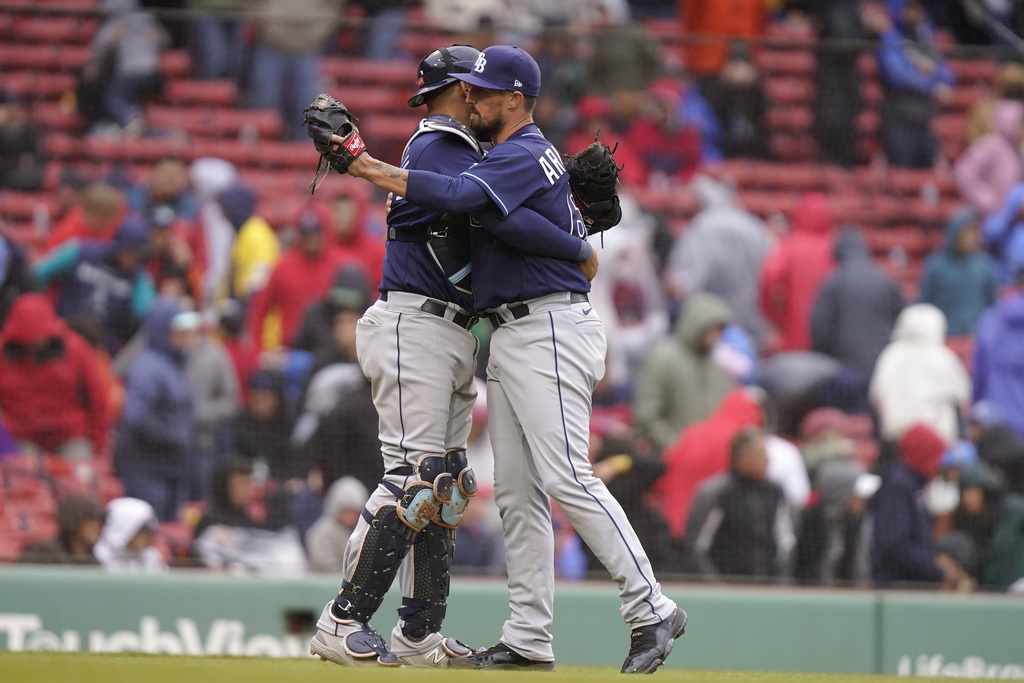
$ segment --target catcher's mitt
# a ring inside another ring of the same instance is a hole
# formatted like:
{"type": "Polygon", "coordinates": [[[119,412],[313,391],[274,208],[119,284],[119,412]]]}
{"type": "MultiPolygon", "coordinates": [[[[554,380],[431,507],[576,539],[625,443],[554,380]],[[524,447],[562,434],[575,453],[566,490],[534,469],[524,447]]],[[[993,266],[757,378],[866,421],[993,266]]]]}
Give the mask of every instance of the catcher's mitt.
{"type": "Polygon", "coordinates": [[[350,164],[365,151],[365,146],[354,123],[357,119],[348,110],[344,105],[331,95],[320,93],[303,112],[307,135],[313,140],[314,146],[321,155],[314,178],[309,187],[313,194],[328,172],[328,166],[345,175],[350,164]],[[345,139],[340,144],[330,141],[333,134],[345,139]]]}
{"type": "Polygon", "coordinates": [[[621,208],[616,191],[617,175],[623,168],[616,165],[613,154],[618,145],[613,149],[598,141],[595,135],[595,142],[574,155],[565,157],[565,165],[569,175],[569,182],[574,201],[581,212],[587,227],[588,235],[596,234],[617,225],[621,219],[621,208]]]}

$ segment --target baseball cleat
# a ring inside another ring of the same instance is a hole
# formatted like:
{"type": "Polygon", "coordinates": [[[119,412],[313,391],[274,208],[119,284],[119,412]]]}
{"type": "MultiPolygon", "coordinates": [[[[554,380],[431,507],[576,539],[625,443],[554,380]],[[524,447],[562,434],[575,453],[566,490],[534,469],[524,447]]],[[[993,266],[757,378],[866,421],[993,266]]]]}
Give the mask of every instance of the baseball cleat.
{"type": "Polygon", "coordinates": [[[533,660],[527,658],[514,651],[503,643],[498,644],[480,652],[450,660],[449,668],[477,669],[549,671],[554,671],[554,662],[533,660]]]}
{"type": "Polygon", "coordinates": [[[656,624],[632,629],[630,651],[621,669],[621,673],[652,673],[663,664],[674,645],[674,640],[684,633],[687,620],[687,615],[685,611],[677,607],[668,619],[656,624]]]}
{"type": "Polygon", "coordinates": [[[310,641],[310,654],[319,656],[321,660],[330,661],[343,666],[401,666],[401,660],[388,650],[382,637],[370,625],[359,622],[338,623],[334,629],[334,634],[320,627],[310,641]]]}
{"type": "Polygon", "coordinates": [[[431,633],[421,640],[415,641],[403,635],[400,628],[396,626],[392,633],[392,645],[391,652],[398,657],[404,665],[412,667],[444,668],[449,666],[449,661],[462,657],[475,653],[475,651],[454,638],[446,637],[439,633],[431,633]]]}

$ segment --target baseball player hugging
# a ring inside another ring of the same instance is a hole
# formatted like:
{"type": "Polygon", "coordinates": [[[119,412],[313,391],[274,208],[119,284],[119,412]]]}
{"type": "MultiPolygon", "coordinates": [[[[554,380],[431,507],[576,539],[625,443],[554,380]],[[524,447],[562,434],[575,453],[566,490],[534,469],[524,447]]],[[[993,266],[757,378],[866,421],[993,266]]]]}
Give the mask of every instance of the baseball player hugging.
{"type": "MultiPolygon", "coordinates": [[[[357,130],[343,126],[310,133],[323,157],[338,171],[361,177],[417,206],[443,213],[470,214],[473,311],[494,325],[487,371],[488,418],[495,459],[495,497],[503,522],[511,613],[495,646],[448,660],[452,668],[553,669],[554,543],[550,499],[554,499],[579,534],[618,582],[622,616],[632,629],[629,652],[621,668],[624,673],[650,673],[662,664],[686,626],[686,613],[663,595],[646,554],[622,508],[592,472],[588,456],[592,392],[604,372],[606,341],[602,320],[588,301],[589,281],[597,272],[597,256],[583,237],[616,224],[621,214],[613,191],[617,172],[609,148],[597,142],[565,163],[531,118],[542,78],[534,58],[517,46],[492,46],[481,52],[468,71],[451,74],[464,84],[469,127],[477,138],[495,143],[487,156],[458,173],[434,172],[404,163],[401,169],[373,159],[362,144],[350,144],[357,130]]],[[[442,490],[420,465],[419,481],[433,490],[443,509],[442,490]]],[[[412,508],[400,501],[397,515],[403,520],[412,508]]],[[[408,498],[415,484],[402,493],[408,498]]]]}

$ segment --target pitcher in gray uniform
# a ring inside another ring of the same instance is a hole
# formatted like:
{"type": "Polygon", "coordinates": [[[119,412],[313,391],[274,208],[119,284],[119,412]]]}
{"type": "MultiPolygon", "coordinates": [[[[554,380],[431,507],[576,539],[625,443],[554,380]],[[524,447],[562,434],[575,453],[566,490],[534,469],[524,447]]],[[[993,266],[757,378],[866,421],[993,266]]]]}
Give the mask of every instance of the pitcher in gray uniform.
{"type": "MultiPolygon", "coordinates": [[[[495,498],[502,515],[508,567],[511,615],[496,646],[452,661],[451,666],[474,668],[552,669],[554,659],[551,634],[554,595],[553,536],[549,495],[619,584],[622,618],[633,627],[629,653],[621,669],[626,673],[649,673],[659,668],[686,627],[687,614],[662,593],[645,552],[620,505],[593,474],[587,453],[592,393],[603,373],[606,344],[603,324],[588,300],[589,280],[572,262],[524,252],[517,242],[474,233],[472,261],[476,310],[495,325],[487,371],[489,428],[495,456],[495,498]]],[[[496,143],[486,157],[456,178],[415,170],[397,169],[362,153],[347,171],[420,205],[446,211],[463,211],[478,216],[494,211],[507,218],[527,209],[551,221],[569,235],[586,236],[583,220],[572,199],[562,158],[531,120],[540,86],[540,70],[531,56],[516,46],[493,46],[483,51],[469,72],[454,75],[466,84],[471,127],[478,137],[496,143]]]]}

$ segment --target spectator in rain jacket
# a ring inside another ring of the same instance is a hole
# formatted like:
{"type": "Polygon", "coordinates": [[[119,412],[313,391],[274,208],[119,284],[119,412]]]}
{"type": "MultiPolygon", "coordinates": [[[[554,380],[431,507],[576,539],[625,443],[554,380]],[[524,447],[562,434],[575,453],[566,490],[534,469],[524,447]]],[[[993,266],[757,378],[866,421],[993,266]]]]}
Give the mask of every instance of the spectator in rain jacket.
{"type": "Polygon", "coordinates": [[[834,226],[832,210],[828,199],[824,194],[813,192],[805,194],[794,214],[791,229],[762,262],[759,288],[761,309],[766,317],[778,330],[778,351],[805,351],[811,349],[810,319],[811,311],[821,286],[836,265],[832,254],[834,226]]]}
{"type": "Polygon", "coordinates": [[[953,335],[973,334],[983,311],[995,302],[997,286],[997,275],[991,257],[980,249],[981,243],[978,216],[973,210],[964,208],[956,212],[947,225],[943,247],[927,257],[919,288],[921,302],[936,305],[945,315],[948,322],[948,334],[953,335]]]}
{"type": "MultiPolygon", "coordinates": [[[[989,399],[1000,409],[1005,418],[1007,426],[1013,429],[1020,437],[1024,439],[1024,291],[1019,290],[997,303],[983,314],[978,325],[972,366],[974,385],[974,401],[989,399]]],[[[1017,278],[1018,287],[1024,288],[1024,267],[1017,278]]]]}
{"type": "Polygon", "coordinates": [[[186,499],[193,474],[190,454],[195,432],[192,389],[185,369],[187,352],[198,341],[195,329],[175,329],[175,318],[183,313],[176,301],[160,299],[151,309],[144,323],[145,347],[129,366],[126,378],[126,400],[119,425],[114,456],[115,470],[124,485],[126,495],[144,500],[153,506],[160,521],[176,520],[178,508],[186,499]]]}
{"type": "Polygon", "coordinates": [[[649,440],[656,451],[661,451],[671,444],[686,427],[707,417],[735,384],[735,380],[712,357],[713,346],[732,317],[726,302],[714,295],[698,292],[688,296],[676,325],[673,337],[662,342],[650,352],[642,366],[635,385],[633,408],[638,435],[649,440]]]}
{"type": "Polygon", "coordinates": [[[47,298],[43,294],[27,293],[16,300],[6,321],[0,331],[0,412],[7,427],[18,442],[34,449],[57,453],[69,458],[90,458],[104,454],[110,425],[108,414],[108,394],[98,362],[86,340],[68,328],[56,314],[47,298]]]}
{"type": "Polygon", "coordinates": [[[897,284],[873,263],[860,230],[848,227],[839,234],[834,253],[840,267],[822,285],[811,313],[811,326],[813,350],[829,355],[854,370],[865,387],[873,371],[878,356],[889,341],[896,319],[905,304],[897,284]]]}

